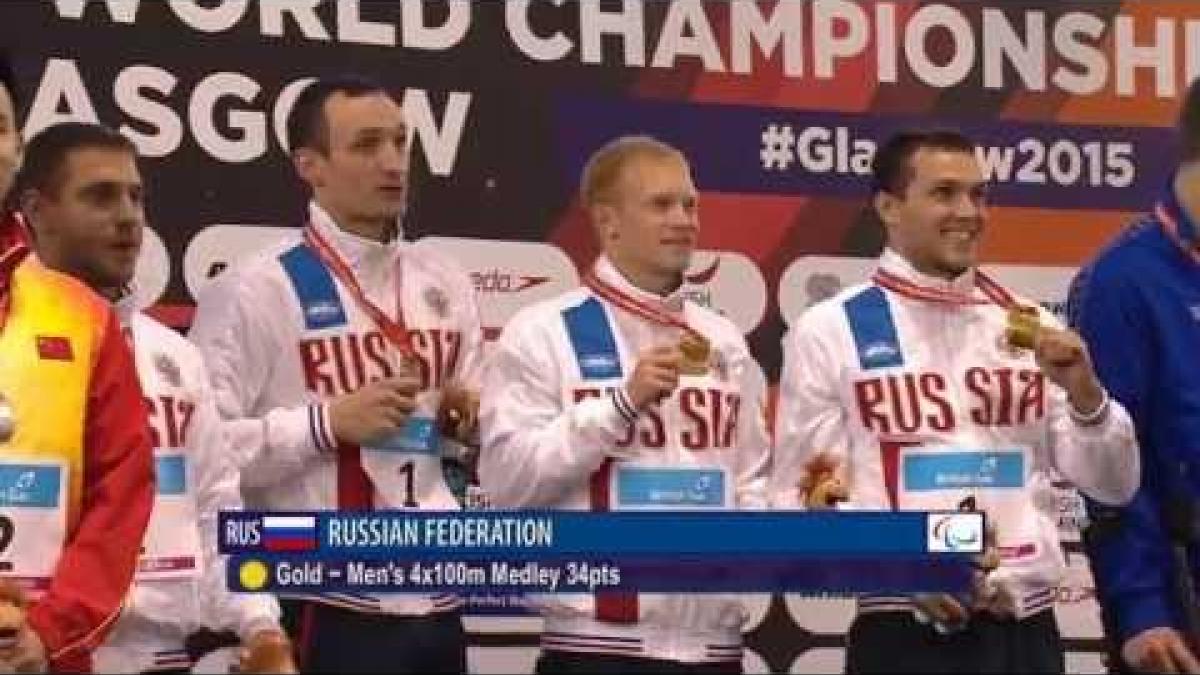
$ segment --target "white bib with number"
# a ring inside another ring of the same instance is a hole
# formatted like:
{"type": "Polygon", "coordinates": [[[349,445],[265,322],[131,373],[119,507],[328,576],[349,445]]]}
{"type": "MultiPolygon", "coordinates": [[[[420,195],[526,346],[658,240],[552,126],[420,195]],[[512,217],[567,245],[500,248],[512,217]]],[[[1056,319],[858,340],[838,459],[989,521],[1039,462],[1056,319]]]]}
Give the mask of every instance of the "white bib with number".
{"type": "Polygon", "coordinates": [[[47,588],[59,560],[66,538],[68,467],[65,462],[43,459],[24,459],[8,453],[0,457],[0,576],[15,578],[31,584],[35,590],[47,588]]]}
{"type": "Polygon", "coordinates": [[[725,510],[732,502],[732,487],[727,470],[720,466],[698,466],[692,467],[621,463],[613,465],[610,481],[611,504],[614,510],[725,510]]]}
{"type": "Polygon", "coordinates": [[[442,509],[449,510],[459,508],[459,504],[447,486],[442,472],[441,439],[432,410],[436,410],[437,395],[427,395],[402,428],[393,436],[378,444],[362,448],[362,463],[365,471],[373,483],[380,508],[396,509],[407,508],[442,509]]]}
{"type": "Polygon", "coordinates": [[[197,515],[193,495],[189,489],[190,479],[186,455],[179,449],[159,449],[155,450],[156,495],[138,566],[137,580],[154,580],[192,578],[199,575],[201,552],[197,515]]]}
{"type": "Polygon", "coordinates": [[[900,509],[940,511],[966,509],[973,499],[975,510],[984,512],[996,529],[997,543],[1003,558],[1010,559],[1028,558],[1037,553],[1038,541],[1035,516],[1027,490],[1031,461],[1031,450],[1026,447],[998,449],[971,449],[949,446],[919,446],[903,448],[900,452],[898,501],[900,509]]]}

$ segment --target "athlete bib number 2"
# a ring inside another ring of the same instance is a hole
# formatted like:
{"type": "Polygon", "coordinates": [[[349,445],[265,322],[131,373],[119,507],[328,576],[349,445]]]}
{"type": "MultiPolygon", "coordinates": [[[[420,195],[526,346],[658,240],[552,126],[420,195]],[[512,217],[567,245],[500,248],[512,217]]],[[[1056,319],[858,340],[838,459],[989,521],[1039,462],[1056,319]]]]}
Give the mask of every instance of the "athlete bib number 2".
{"type": "Polygon", "coordinates": [[[38,459],[24,459],[8,456],[0,459],[0,567],[0,576],[22,579],[31,583],[36,590],[47,586],[57,564],[65,540],[66,526],[66,496],[68,468],[65,463],[38,459]]]}

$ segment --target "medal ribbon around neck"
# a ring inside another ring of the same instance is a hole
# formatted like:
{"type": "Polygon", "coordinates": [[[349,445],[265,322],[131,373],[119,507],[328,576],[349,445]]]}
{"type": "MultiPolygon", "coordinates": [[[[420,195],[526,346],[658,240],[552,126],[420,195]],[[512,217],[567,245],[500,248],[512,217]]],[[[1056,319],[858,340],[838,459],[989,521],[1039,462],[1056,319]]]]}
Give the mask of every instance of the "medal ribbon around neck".
{"type": "Polygon", "coordinates": [[[978,298],[964,293],[921,285],[883,269],[877,269],[872,277],[872,282],[883,288],[909,298],[941,304],[960,306],[983,305],[994,303],[1005,309],[1013,309],[1017,304],[1011,294],[992,279],[981,271],[975,270],[975,284],[987,298],[978,298]]]}
{"type": "Polygon", "coordinates": [[[310,224],[304,228],[304,240],[333,274],[349,291],[358,307],[365,312],[388,340],[399,352],[403,361],[413,358],[415,353],[404,322],[401,300],[401,287],[399,271],[397,271],[396,291],[397,307],[397,318],[393,319],[377,305],[367,297],[349,265],[343,258],[324,238],[313,225],[310,224]]]}
{"type": "Polygon", "coordinates": [[[700,333],[689,326],[681,319],[649,303],[634,297],[601,279],[592,270],[583,280],[584,284],[598,296],[610,302],[622,310],[659,325],[678,328],[695,338],[707,340],[700,333]]]}

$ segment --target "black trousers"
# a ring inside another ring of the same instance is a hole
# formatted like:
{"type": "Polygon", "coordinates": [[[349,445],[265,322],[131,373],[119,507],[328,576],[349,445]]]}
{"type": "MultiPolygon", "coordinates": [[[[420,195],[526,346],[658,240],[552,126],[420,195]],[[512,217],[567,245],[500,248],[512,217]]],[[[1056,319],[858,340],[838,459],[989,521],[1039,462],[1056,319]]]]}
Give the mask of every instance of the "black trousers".
{"type": "Polygon", "coordinates": [[[315,602],[281,599],[283,625],[296,646],[298,668],[305,673],[466,673],[466,638],[460,615],[456,611],[423,616],[398,616],[357,612],[315,602]]]}
{"type": "Polygon", "coordinates": [[[938,634],[931,626],[919,623],[909,611],[866,613],[856,617],[847,635],[846,672],[855,674],[926,673],[1065,673],[1065,659],[1057,624],[1052,610],[1048,609],[1023,620],[999,619],[983,614],[976,614],[964,630],[947,635],[938,634]]]}
{"type": "Polygon", "coordinates": [[[572,675],[631,674],[635,675],[670,674],[706,674],[710,675],[729,674],[739,674],[743,672],[741,662],[693,664],[667,660],[600,654],[589,654],[548,650],[543,650],[538,658],[535,672],[539,675],[564,674],[572,675]]]}

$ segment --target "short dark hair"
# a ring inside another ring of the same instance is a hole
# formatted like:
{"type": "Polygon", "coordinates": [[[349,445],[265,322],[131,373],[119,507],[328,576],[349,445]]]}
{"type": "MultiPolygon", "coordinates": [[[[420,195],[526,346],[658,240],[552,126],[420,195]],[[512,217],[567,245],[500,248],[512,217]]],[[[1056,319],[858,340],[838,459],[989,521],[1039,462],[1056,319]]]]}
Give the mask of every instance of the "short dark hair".
{"type": "Polygon", "coordinates": [[[56,192],[62,180],[62,172],[70,154],[78,150],[95,148],[126,152],[136,157],[136,148],[130,140],[111,128],[96,124],[77,122],[67,122],[48,127],[32,138],[25,147],[23,164],[16,178],[17,194],[32,189],[51,194],[56,192]]]}
{"type": "Polygon", "coordinates": [[[1178,118],[1177,129],[1179,136],[1181,148],[1181,161],[1188,162],[1200,160],[1200,77],[1191,83],[1183,101],[1178,118]]]}
{"type": "Polygon", "coordinates": [[[8,93],[13,103],[14,109],[19,108],[20,104],[15,74],[9,57],[7,53],[0,51],[0,83],[8,93]]]}
{"type": "Polygon", "coordinates": [[[294,152],[301,148],[308,148],[327,153],[329,149],[329,127],[324,108],[327,101],[333,96],[340,93],[349,97],[357,97],[380,93],[389,94],[383,85],[374,79],[358,75],[340,75],[338,76],[319,78],[304,89],[298,96],[289,114],[287,121],[287,140],[290,151],[294,152]]]}
{"type": "Polygon", "coordinates": [[[911,161],[913,156],[921,149],[928,149],[975,154],[975,143],[959,131],[945,129],[923,131],[907,130],[896,133],[883,143],[876,152],[873,163],[873,193],[886,192],[902,196],[911,181],[914,173],[911,161]]]}

